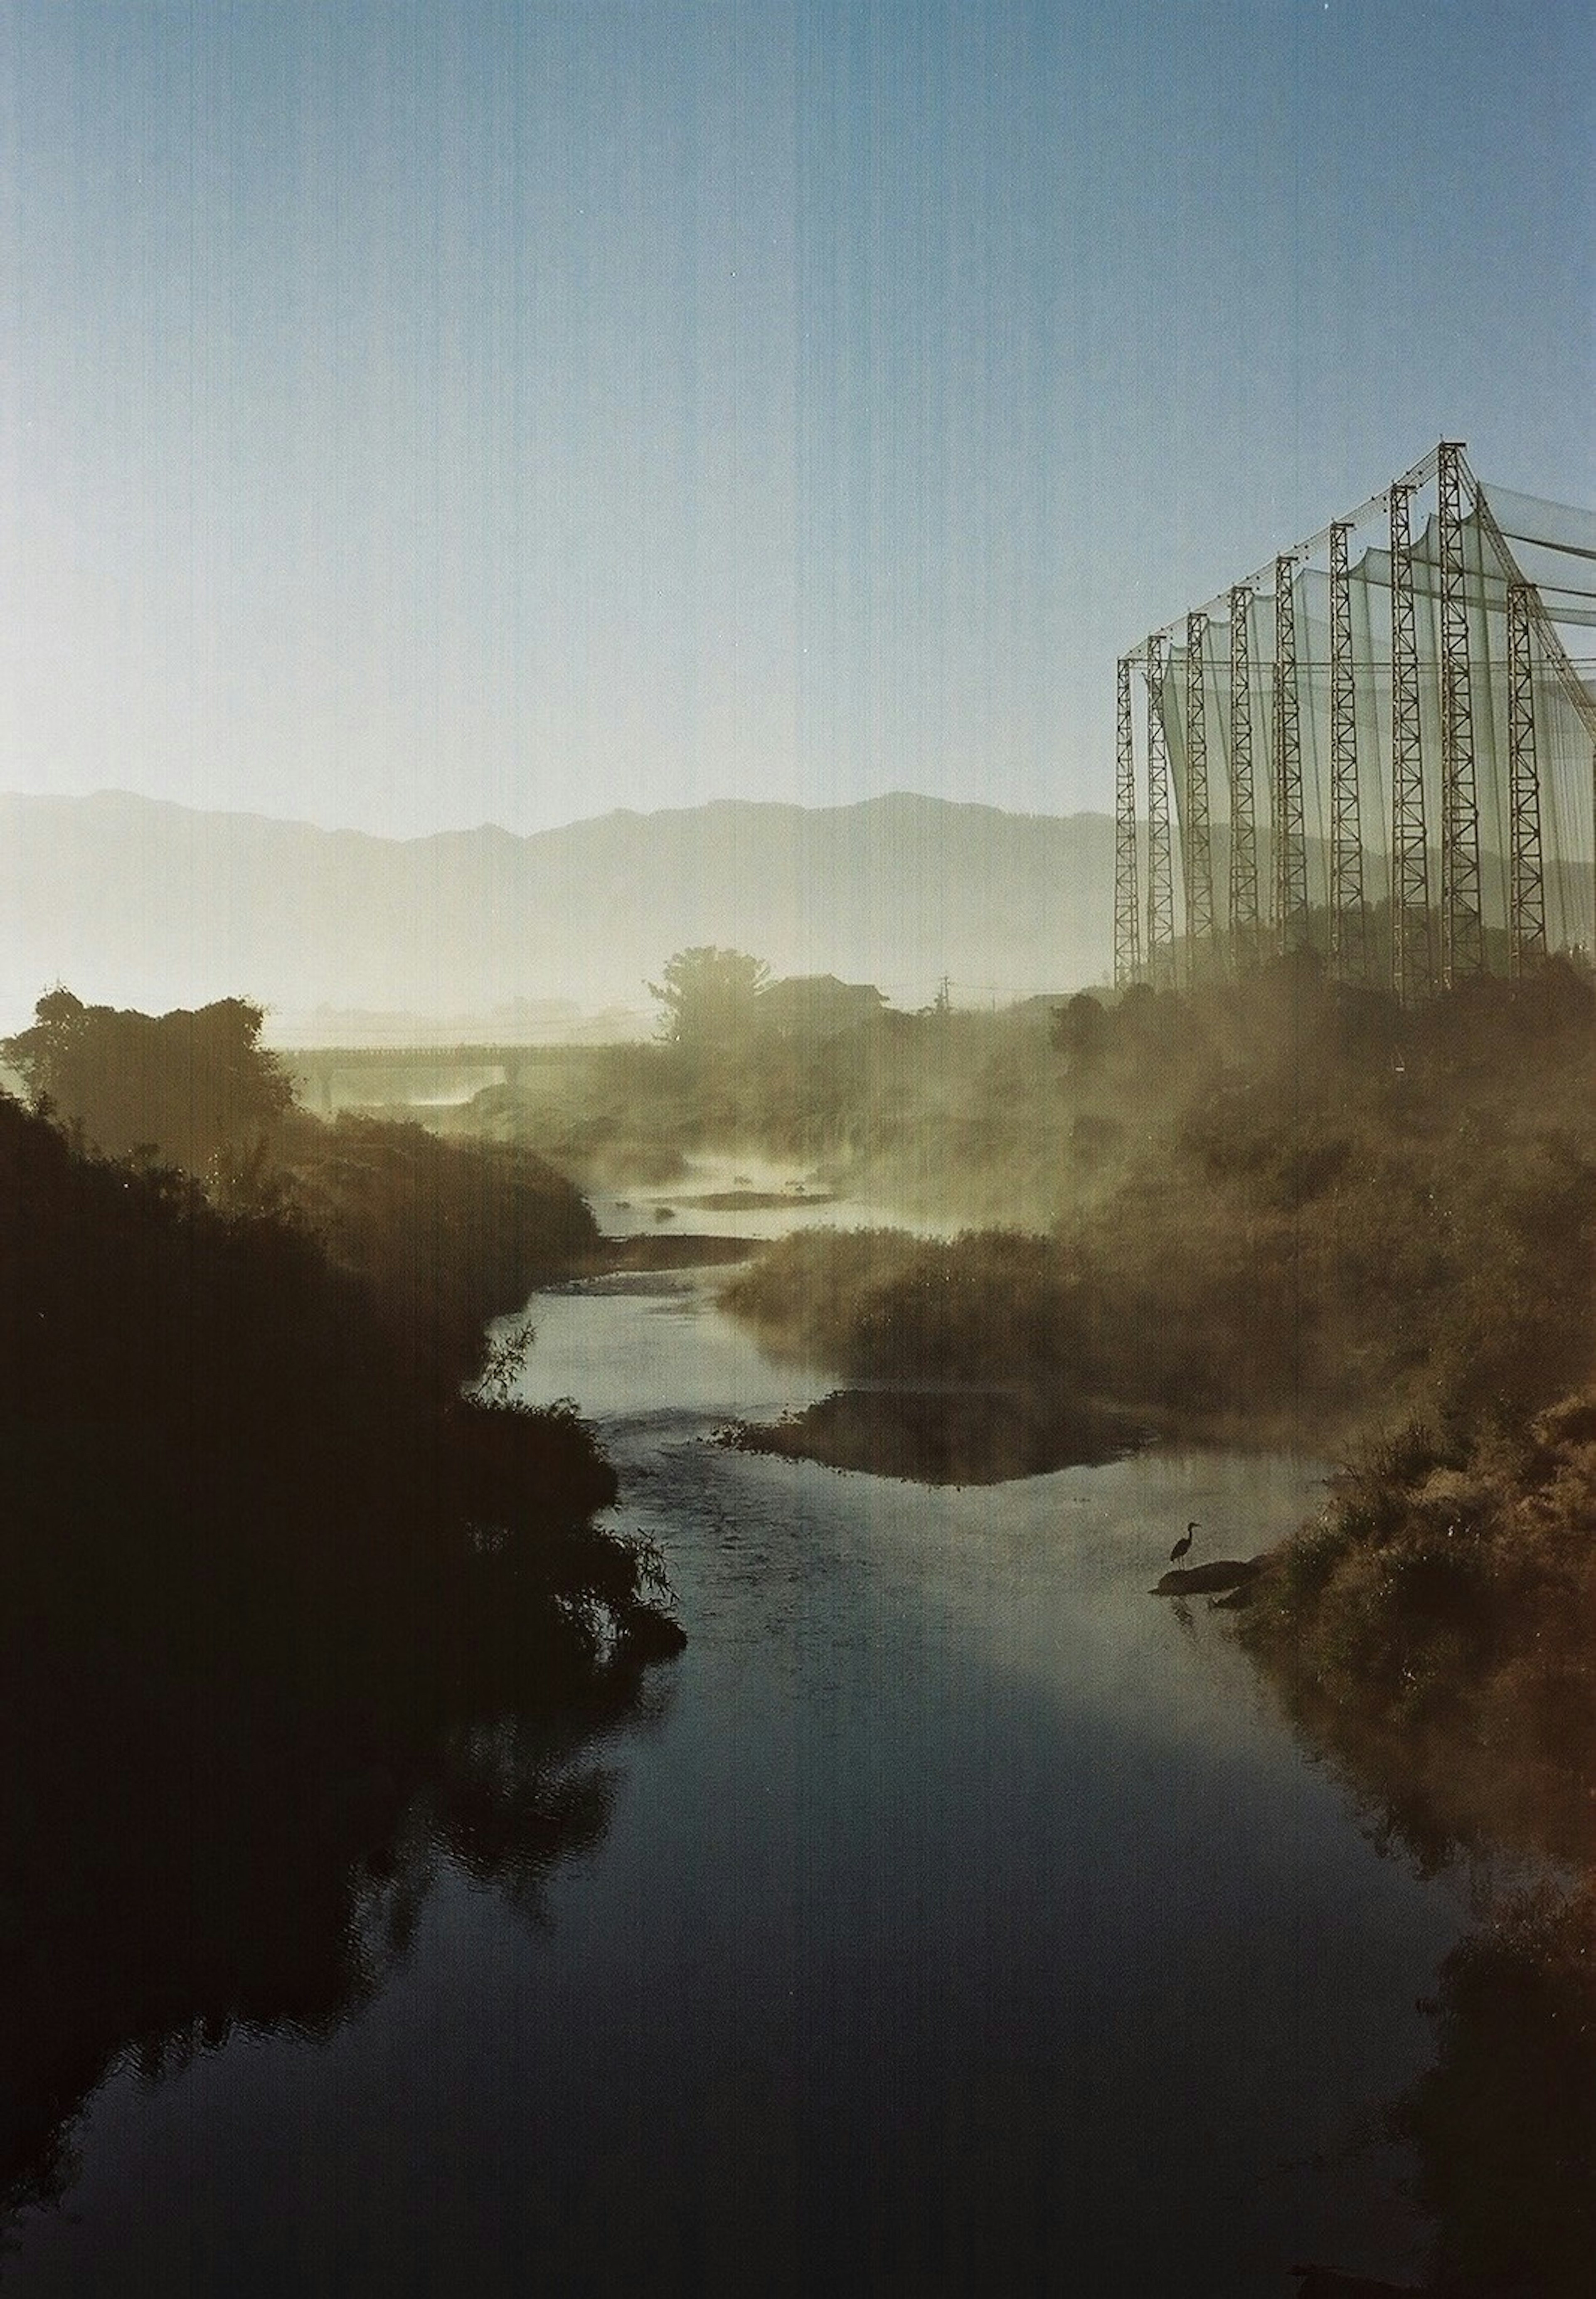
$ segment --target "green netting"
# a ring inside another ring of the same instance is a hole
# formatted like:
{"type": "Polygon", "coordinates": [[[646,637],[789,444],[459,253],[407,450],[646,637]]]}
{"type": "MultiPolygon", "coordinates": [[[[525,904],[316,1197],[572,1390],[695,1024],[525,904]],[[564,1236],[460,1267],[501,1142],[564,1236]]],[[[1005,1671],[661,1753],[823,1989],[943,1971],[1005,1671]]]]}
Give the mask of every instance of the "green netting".
{"type": "MultiPolygon", "coordinates": [[[[1531,637],[1548,942],[1552,948],[1596,948],[1596,822],[1592,818],[1596,696],[1583,677],[1579,633],[1596,625],[1596,514],[1482,487],[1461,527],[1483,919],[1488,933],[1505,931],[1509,913],[1509,585],[1533,584],[1538,610],[1531,637]]],[[[1374,506],[1348,557],[1359,821],[1365,904],[1382,905],[1391,899],[1392,570],[1381,506],[1374,506]]],[[[1301,554],[1293,581],[1306,861],[1310,909],[1324,913],[1330,901],[1332,812],[1331,706],[1331,588],[1325,540],[1301,554]]],[[[1432,902],[1441,884],[1442,552],[1439,515],[1432,513],[1413,535],[1411,548],[1422,766],[1432,902]]],[[[1229,599],[1208,605],[1201,664],[1215,921],[1230,923],[1230,859],[1234,795],[1231,774],[1237,698],[1232,692],[1229,599]]],[[[1276,764],[1276,613],[1272,572],[1255,580],[1246,611],[1250,663],[1249,697],[1260,915],[1268,919],[1274,900],[1276,764]]],[[[1189,854],[1188,669],[1185,619],[1170,631],[1158,707],[1168,738],[1176,845],[1173,871],[1177,933],[1185,931],[1185,867],[1189,854]]]]}

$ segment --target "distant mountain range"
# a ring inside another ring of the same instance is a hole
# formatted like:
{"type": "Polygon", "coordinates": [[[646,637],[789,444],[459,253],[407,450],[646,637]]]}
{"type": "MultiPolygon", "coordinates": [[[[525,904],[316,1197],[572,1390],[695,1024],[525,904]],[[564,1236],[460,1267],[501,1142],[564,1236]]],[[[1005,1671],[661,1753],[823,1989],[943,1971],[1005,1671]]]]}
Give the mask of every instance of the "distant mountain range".
{"type": "Polygon", "coordinates": [[[81,798],[0,795],[0,1025],[19,1026],[44,987],[62,981],[87,1000],[162,1010],[237,993],[262,1001],[298,1036],[318,1008],[385,1017],[485,1017],[570,1000],[584,1012],[650,1008],[646,984],[676,949],[711,943],[752,950],[780,975],[824,974],[877,984],[898,1005],[927,1004],[947,975],[956,1004],[1073,989],[1102,979],[1110,964],[1114,826],[1108,815],[1026,816],[902,793],[828,809],[737,801],[646,815],[622,811],[523,838],[494,827],[403,841],[105,793],[81,798]]]}

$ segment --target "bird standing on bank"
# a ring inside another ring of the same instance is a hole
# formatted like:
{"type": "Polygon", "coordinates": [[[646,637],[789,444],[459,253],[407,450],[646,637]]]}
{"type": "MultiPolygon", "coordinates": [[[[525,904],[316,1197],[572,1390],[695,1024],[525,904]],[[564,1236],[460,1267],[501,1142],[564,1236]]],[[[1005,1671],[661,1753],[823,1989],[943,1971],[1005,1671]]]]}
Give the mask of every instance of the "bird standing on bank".
{"type": "Polygon", "coordinates": [[[1170,1563],[1176,1564],[1188,1554],[1193,1545],[1193,1538],[1196,1530],[1201,1529],[1197,1521],[1189,1521],[1185,1535],[1177,1540],[1170,1553],[1170,1563]]]}

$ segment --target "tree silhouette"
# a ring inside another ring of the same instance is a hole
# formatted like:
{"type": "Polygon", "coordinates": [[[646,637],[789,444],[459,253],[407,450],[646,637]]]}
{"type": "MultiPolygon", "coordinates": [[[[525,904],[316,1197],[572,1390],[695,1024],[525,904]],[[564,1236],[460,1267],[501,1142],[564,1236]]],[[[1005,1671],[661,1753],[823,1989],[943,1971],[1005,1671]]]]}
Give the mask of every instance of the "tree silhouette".
{"type": "Polygon", "coordinates": [[[704,1050],[725,1051],[744,1044],[757,1027],[757,1001],[770,975],[766,962],[739,950],[706,946],[680,950],[666,961],[661,984],[649,984],[650,994],[663,1007],[660,1033],[670,1043],[704,1050]]]}
{"type": "Polygon", "coordinates": [[[224,1151],[245,1157],[282,1118],[293,1103],[292,1085],[278,1058],[258,1044],[263,1009],[244,999],[231,998],[158,1017],[81,1002],[69,989],[58,986],[37,1000],[33,1026],[0,1044],[0,1054],[20,1073],[37,1108],[46,1106],[103,1154],[115,1157],[141,1151],[201,1176],[224,1151]]]}

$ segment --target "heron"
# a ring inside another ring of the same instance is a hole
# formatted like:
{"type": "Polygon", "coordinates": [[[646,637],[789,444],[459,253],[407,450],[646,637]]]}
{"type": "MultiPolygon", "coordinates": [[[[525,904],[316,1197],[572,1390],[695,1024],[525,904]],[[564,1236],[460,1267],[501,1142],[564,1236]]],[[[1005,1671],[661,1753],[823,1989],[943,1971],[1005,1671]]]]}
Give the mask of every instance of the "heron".
{"type": "Polygon", "coordinates": [[[1192,1548],[1194,1532],[1200,1528],[1198,1521],[1189,1521],[1185,1535],[1177,1540],[1170,1553],[1170,1563],[1175,1564],[1186,1556],[1192,1548]]]}

